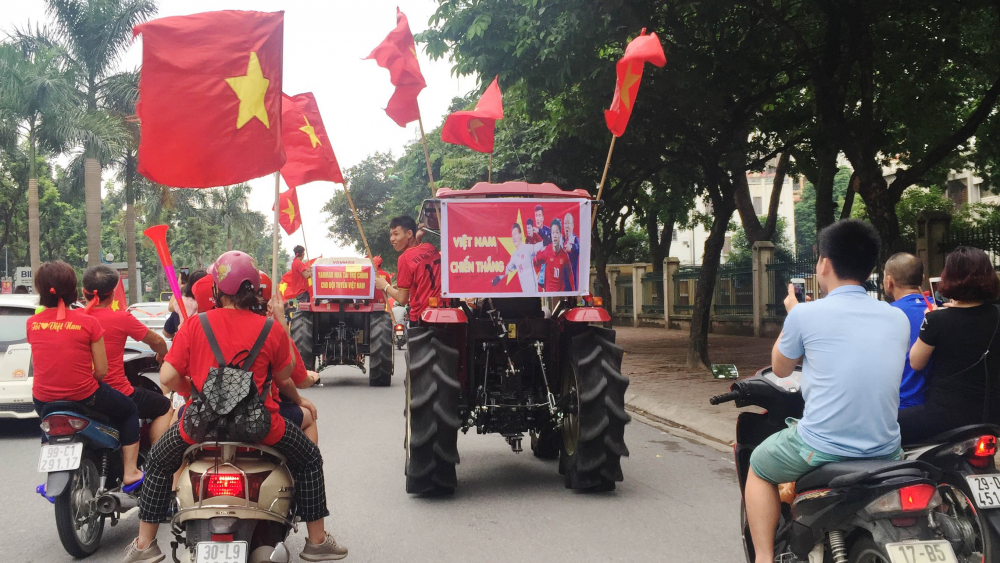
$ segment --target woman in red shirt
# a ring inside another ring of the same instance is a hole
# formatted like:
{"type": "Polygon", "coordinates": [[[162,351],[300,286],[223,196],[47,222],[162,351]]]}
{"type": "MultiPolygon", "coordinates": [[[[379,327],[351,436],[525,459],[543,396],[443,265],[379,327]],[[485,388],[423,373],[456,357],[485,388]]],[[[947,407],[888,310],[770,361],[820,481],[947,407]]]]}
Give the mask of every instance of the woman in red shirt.
{"type": "MultiPolygon", "coordinates": [[[[308,538],[300,558],[310,561],[330,561],[345,558],[348,551],[325,532],[323,519],[330,514],[326,504],[322,457],[318,449],[296,425],[285,423],[273,398],[265,388],[269,372],[276,386],[296,404],[315,413],[315,408],[309,400],[300,396],[290,376],[294,366],[291,341],[280,325],[272,324],[264,344],[251,367],[258,392],[265,397],[265,407],[270,413],[270,432],[263,441],[284,455],[295,481],[294,497],[298,513],[307,524],[308,538]]],[[[251,349],[264,327],[266,318],[252,311],[259,305],[257,294],[261,279],[252,258],[240,251],[230,251],[223,254],[208,270],[215,286],[216,308],[204,313],[224,357],[233,358],[242,352],[251,349]]],[[[139,535],[128,548],[125,559],[129,563],[151,563],[161,561],[163,557],[155,538],[158,526],[168,511],[172,476],[182,465],[184,452],[194,441],[182,430],[186,414],[182,414],[180,422],[171,426],[150,452],[146,480],[139,503],[140,519],[139,535]]],[[[219,367],[201,322],[188,322],[181,326],[161,368],[161,384],[189,397],[192,386],[201,391],[210,369],[219,367]]]]}
{"type": "Polygon", "coordinates": [[[58,401],[75,401],[106,415],[119,433],[124,465],[123,491],[133,492],[143,479],[143,474],[137,468],[139,441],[139,424],[137,407],[128,397],[113,389],[103,381],[108,372],[108,361],[105,349],[104,331],[98,321],[81,310],[71,310],[66,306],[78,300],[76,274],[72,267],[61,261],[45,262],[34,276],[35,286],[45,310],[27,319],[27,339],[32,348],[33,380],[32,394],[35,408],[41,417],[47,403],[58,401]]]}

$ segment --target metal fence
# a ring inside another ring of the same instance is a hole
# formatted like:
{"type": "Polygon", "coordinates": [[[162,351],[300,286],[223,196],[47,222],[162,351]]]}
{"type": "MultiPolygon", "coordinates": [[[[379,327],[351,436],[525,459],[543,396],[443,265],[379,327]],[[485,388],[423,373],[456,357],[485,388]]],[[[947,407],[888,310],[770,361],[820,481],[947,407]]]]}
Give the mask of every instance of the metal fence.
{"type": "Polygon", "coordinates": [[[615,307],[615,313],[627,315],[631,316],[633,308],[633,282],[631,273],[629,274],[618,274],[614,280],[616,296],[615,307]]]}
{"type": "Polygon", "coordinates": [[[993,262],[995,269],[1000,270],[1000,225],[992,222],[972,227],[956,228],[951,228],[939,246],[940,252],[947,254],[959,246],[967,246],[981,249],[986,252],[993,262]]]}
{"type": "Polygon", "coordinates": [[[820,292],[815,275],[816,255],[805,255],[789,261],[771,260],[765,266],[767,277],[767,300],[765,306],[765,318],[774,319],[781,319],[787,314],[783,302],[784,298],[788,295],[788,285],[793,278],[804,278],[806,287],[806,294],[814,299],[818,297],[820,292]]]}
{"type": "Polygon", "coordinates": [[[663,272],[647,272],[641,277],[642,303],[641,314],[661,316],[664,314],[664,295],[663,272]]]}
{"type": "Polygon", "coordinates": [[[674,273],[673,284],[673,295],[671,300],[672,308],[671,315],[682,317],[692,315],[693,311],[695,295],[695,290],[700,272],[700,267],[685,266],[680,268],[674,273]]]}
{"type": "Polygon", "coordinates": [[[734,318],[753,319],[753,287],[752,266],[748,264],[720,264],[716,282],[713,303],[713,312],[716,317],[723,318],[734,318]]]}

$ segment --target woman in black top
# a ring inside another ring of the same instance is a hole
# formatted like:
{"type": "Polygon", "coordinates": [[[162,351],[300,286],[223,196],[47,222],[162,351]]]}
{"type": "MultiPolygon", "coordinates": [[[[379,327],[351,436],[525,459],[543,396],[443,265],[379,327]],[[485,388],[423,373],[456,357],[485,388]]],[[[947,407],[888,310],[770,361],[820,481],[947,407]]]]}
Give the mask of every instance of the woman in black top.
{"type": "Polygon", "coordinates": [[[967,247],[958,247],[948,255],[939,286],[942,295],[951,300],[945,307],[927,313],[917,339],[910,352],[910,364],[916,371],[929,365],[927,377],[928,385],[925,404],[900,410],[899,421],[904,445],[918,443],[936,434],[967,425],[1000,421],[1000,379],[997,374],[1000,369],[1000,310],[992,303],[1000,294],[1000,286],[993,263],[983,250],[967,247]]]}

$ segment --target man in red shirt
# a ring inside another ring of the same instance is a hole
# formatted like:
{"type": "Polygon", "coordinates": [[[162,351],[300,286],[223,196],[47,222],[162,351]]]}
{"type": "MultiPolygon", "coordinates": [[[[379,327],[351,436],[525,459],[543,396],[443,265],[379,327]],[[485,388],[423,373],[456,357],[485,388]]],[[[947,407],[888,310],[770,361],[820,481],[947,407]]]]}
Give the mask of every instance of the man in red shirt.
{"type": "Polygon", "coordinates": [[[551,223],[551,233],[552,243],[536,254],[534,261],[536,267],[543,265],[545,274],[544,285],[544,292],[554,292],[575,291],[576,287],[572,269],[572,263],[568,254],[562,244],[561,222],[557,219],[553,219],[551,223]]]}
{"type": "Polygon", "coordinates": [[[421,243],[416,235],[417,226],[413,218],[406,216],[399,216],[390,220],[390,242],[400,254],[397,263],[397,286],[393,287],[388,280],[380,276],[375,277],[376,288],[383,290],[401,306],[410,305],[410,322],[419,322],[421,312],[427,308],[431,297],[439,297],[441,293],[441,278],[440,274],[441,256],[438,250],[429,243],[421,243]]]}
{"type": "Polygon", "coordinates": [[[161,392],[156,392],[143,388],[134,388],[126,377],[124,366],[124,350],[128,338],[145,343],[156,353],[157,360],[162,363],[168,349],[163,338],[143,325],[122,306],[120,310],[112,310],[113,293],[118,285],[119,276],[116,271],[102,264],[86,270],[83,279],[84,294],[88,302],[96,298],[99,302],[89,308],[89,314],[98,320],[105,332],[105,345],[108,361],[108,373],[104,380],[109,386],[132,399],[136,405],[140,420],[151,420],[150,431],[150,442],[155,443],[169,427],[173,413],[170,400],[161,392]]]}
{"type": "Polygon", "coordinates": [[[289,284],[291,289],[290,293],[295,296],[298,301],[308,301],[311,293],[309,283],[312,274],[311,269],[303,261],[304,254],[305,250],[303,246],[298,245],[293,249],[294,255],[290,272],[291,274],[289,284]]]}

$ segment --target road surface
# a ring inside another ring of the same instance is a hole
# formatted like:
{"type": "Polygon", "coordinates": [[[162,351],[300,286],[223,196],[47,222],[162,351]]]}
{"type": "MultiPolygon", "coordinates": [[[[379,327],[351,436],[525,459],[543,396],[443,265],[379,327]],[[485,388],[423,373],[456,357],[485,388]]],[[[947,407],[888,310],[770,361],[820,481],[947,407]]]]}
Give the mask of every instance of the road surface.
{"type": "MultiPolygon", "coordinates": [[[[626,440],[632,456],[622,462],[625,479],[613,493],[583,494],[565,489],[556,462],[534,459],[524,438],[525,453],[513,454],[501,436],[468,434],[459,436],[458,490],[453,497],[429,499],[409,497],[404,491],[403,352],[396,352],[396,374],[390,388],[368,388],[367,378],[357,369],[335,368],[323,372],[323,385],[303,392],[319,407],[321,449],[325,460],[329,507],[328,530],[352,551],[346,562],[410,563],[529,562],[564,563],[683,561],[687,563],[743,561],[739,532],[739,492],[730,455],[634,420],[627,428],[626,440]]],[[[38,444],[37,421],[0,420],[0,446],[4,491],[0,519],[0,551],[5,561],[49,563],[73,561],[59,544],[51,505],[33,491],[44,478],[35,472],[38,444]]],[[[132,510],[115,528],[106,527],[101,549],[87,562],[118,562],[137,529],[137,512],[132,510]]],[[[295,562],[304,541],[304,525],[288,544],[295,562]]],[[[171,537],[165,524],[158,535],[161,548],[168,548],[171,537]]]]}

